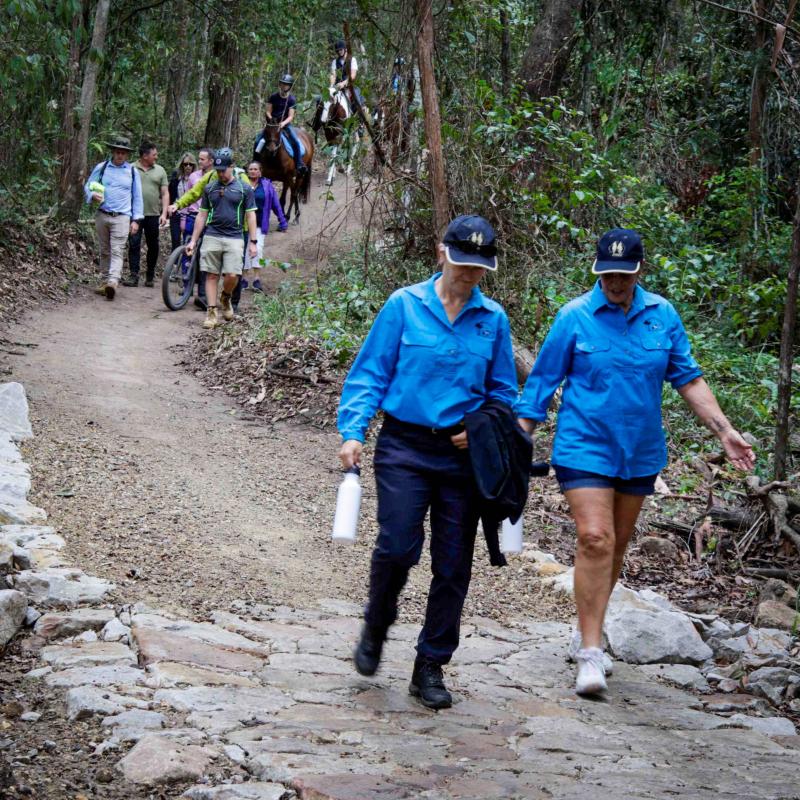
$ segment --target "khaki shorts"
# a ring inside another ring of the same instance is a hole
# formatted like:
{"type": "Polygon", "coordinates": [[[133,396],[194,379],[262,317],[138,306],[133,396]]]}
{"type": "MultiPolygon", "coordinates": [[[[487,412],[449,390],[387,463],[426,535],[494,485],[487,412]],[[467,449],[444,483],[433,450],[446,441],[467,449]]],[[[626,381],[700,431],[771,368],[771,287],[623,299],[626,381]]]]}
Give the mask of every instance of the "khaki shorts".
{"type": "Polygon", "coordinates": [[[234,238],[211,236],[207,236],[203,238],[200,257],[200,271],[215,274],[228,274],[241,275],[243,267],[244,242],[242,237],[234,238]]]}

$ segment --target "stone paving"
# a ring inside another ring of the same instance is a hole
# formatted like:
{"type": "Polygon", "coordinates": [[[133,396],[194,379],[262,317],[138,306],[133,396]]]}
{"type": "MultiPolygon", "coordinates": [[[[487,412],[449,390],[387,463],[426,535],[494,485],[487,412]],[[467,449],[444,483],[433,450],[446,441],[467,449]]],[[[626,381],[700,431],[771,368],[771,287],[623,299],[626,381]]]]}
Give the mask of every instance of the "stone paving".
{"type": "MultiPolygon", "coordinates": [[[[101,750],[137,743],[118,763],[124,779],[143,785],[197,780],[226,760],[241,766],[251,781],[215,787],[200,782],[185,795],[194,798],[284,798],[290,790],[305,800],[360,800],[529,798],[800,798],[797,763],[800,739],[783,717],[751,717],[741,711],[771,712],[765,701],[749,696],[692,694],[660,681],[657,670],[617,663],[606,701],[580,700],[572,690],[573,668],[564,661],[570,627],[553,623],[520,622],[503,626],[485,618],[465,621],[462,644],[446,675],[457,699],[452,709],[436,712],[421,707],[407,692],[417,627],[395,625],[378,676],[369,680],[355,674],[350,652],[360,629],[357,606],[330,601],[319,610],[243,607],[238,614],[218,612],[213,623],[195,623],[138,606],[122,612],[117,623],[130,627],[130,643],[101,641],[95,631],[101,617],[67,611],[61,629],[85,631],[42,650],[46,666],[31,674],[65,690],[71,718],[101,715],[109,734],[101,750]]],[[[57,614],[49,614],[44,624],[51,630],[58,625],[57,614]]]]}

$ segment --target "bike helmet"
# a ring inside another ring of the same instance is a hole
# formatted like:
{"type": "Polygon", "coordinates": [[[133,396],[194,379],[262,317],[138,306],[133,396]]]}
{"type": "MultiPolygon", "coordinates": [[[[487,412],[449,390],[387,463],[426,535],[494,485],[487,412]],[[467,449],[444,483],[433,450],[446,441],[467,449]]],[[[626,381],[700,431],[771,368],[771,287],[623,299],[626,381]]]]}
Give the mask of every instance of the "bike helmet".
{"type": "Polygon", "coordinates": [[[292,86],[294,82],[293,76],[289,73],[284,73],[280,78],[278,82],[281,84],[286,84],[292,86]]]}
{"type": "Polygon", "coordinates": [[[334,46],[334,50],[338,51],[338,50],[342,49],[346,50],[347,46],[345,41],[341,39],[340,39],[335,42],[334,46]]]}
{"type": "Polygon", "coordinates": [[[234,160],[233,151],[227,147],[223,147],[216,150],[214,156],[214,168],[224,168],[232,165],[234,160]]]}

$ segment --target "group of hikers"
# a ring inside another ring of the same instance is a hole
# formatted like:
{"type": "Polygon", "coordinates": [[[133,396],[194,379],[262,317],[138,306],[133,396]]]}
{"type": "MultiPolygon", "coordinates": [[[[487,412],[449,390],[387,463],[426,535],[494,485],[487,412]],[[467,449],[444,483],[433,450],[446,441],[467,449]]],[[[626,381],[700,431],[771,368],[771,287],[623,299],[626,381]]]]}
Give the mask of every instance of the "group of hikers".
{"type": "MultiPolygon", "coordinates": [[[[755,465],[753,449],[726,419],[702,375],[677,312],[667,300],[637,285],[646,256],[638,232],[618,227],[599,237],[593,266],[594,287],[559,310],[520,395],[507,316],[502,307],[478,289],[484,275],[499,268],[497,241],[491,224],[479,215],[454,218],[437,247],[437,270],[428,281],[396,290],[380,311],[344,383],[338,416],[341,465],[348,471],[359,467],[367,427],[379,409],[384,415],[374,454],[379,531],[372,557],[364,626],[353,656],[357,671],[372,676],[379,667],[384,642],[398,614],[398,600],[410,570],[422,556],[425,516],[430,514],[432,579],[409,690],[431,709],[451,705],[442,670],[458,647],[461,615],[470,581],[477,526],[481,520],[493,563],[505,562],[497,547],[498,508],[511,509],[512,523],[520,516],[527,498],[533,428],[545,420],[556,390],[563,386],[551,464],[577,527],[574,582],[578,624],[568,652],[577,664],[576,691],[587,696],[605,692],[614,665],[603,648],[602,623],[645,497],[651,494],[668,457],[661,419],[662,384],[667,380],[718,439],[733,466],[748,471],[755,465]]],[[[170,183],[151,142],[141,144],[138,162],[129,164],[130,141],[120,136],[109,143],[111,157],[95,167],[85,184],[86,200],[97,204],[96,225],[105,280],[98,291],[113,300],[121,279],[124,247],[130,247],[128,287],[138,285],[142,233],[149,245],[145,286],[153,283],[158,254],[158,230],[171,220],[173,244],[184,241],[188,258],[201,246],[197,305],[207,310],[204,326],[210,328],[233,317],[243,288],[262,289],[259,274],[272,213],[285,231],[287,223],[271,182],[263,176],[259,157],[264,137],[256,138],[254,160],[243,170],[236,167],[230,148],[200,148],[197,159],[185,152],[170,183]]],[[[267,105],[267,123],[281,126],[299,171],[302,165],[292,127],[296,106],[290,74],[284,74],[267,105]]],[[[340,40],[331,67],[331,95],[353,87],[357,64],[340,40]]],[[[354,91],[350,100],[363,107],[363,98],[354,91]]]]}
{"type": "MultiPolygon", "coordinates": [[[[287,220],[272,182],[262,174],[263,133],[256,138],[252,160],[245,169],[235,166],[231,148],[201,148],[196,159],[192,153],[183,153],[170,180],[158,160],[158,151],[154,142],[142,141],[137,162],[128,162],[133,149],[128,137],[119,136],[108,142],[110,157],[96,165],[84,184],[86,201],[96,205],[95,223],[99,246],[99,262],[105,278],[95,291],[113,301],[120,285],[131,287],[139,286],[142,235],[148,247],[144,286],[153,287],[159,254],[159,232],[169,222],[173,249],[185,242],[187,259],[201,243],[196,304],[207,312],[203,327],[215,328],[221,318],[231,320],[237,309],[243,289],[262,290],[260,270],[265,262],[264,247],[272,213],[277,217],[280,231],[287,231],[287,220]],[[122,271],[126,246],[128,250],[129,276],[123,280],[122,271]],[[222,289],[216,296],[221,275],[222,289]]],[[[278,80],[278,90],[269,97],[266,107],[266,124],[278,126],[291,152],[297,174],[303,176],[309,169],[303,162],[299,141],[293,126],[298,102],[291,92],[295,79],[287,72],[278,80]]],[[[354,84],[358,71],[357,59],[349,55],[345,41],[335,42],[336,56],[330,66],[331,93],[349,92],[352,102],[364,106],[363,96],[354,84]]]]}

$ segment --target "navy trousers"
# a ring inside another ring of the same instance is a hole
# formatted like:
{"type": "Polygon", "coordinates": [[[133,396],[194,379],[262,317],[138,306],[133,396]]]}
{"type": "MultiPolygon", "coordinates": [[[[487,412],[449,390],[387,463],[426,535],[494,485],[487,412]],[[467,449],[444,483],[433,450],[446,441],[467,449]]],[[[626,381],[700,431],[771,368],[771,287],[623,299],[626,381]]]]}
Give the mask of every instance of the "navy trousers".
{"type": "Polygon", "coordinates": [[[372,557],[369,596],[365,619],[368,626],[384,631],[396,620],[398,598],[406,582],[409,571],[419,561],[424,541],[424,519],[430,509],[432,576],[424,625],[417,642],[417,654],[441,664],[448,663],[459,642],[461,614],[471,578],[474,543],[479,515],[476,489],[468,454],[454,447],[447,436],[431,433],[387,417],[378,438],[374,459],[377,489],[379,533],[372,557]]]}

